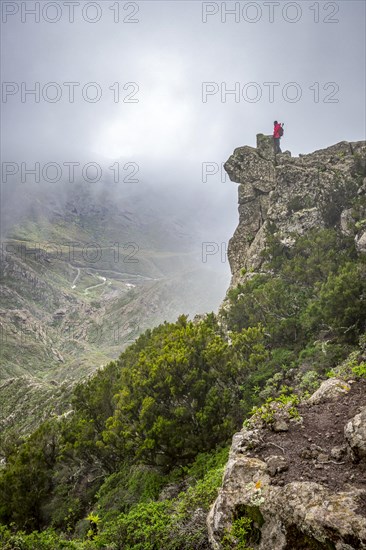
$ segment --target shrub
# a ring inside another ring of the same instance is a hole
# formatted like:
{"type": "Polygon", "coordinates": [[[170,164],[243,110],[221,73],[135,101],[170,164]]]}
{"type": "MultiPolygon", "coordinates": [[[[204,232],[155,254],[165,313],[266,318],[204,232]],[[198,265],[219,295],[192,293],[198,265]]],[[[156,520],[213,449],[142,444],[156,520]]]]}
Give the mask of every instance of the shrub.
{"type": "Polygon", "coordinates": [[[156,499],[166,480],[157,469],[143,465],[136,465],[124,464],[119,471],[108,477],[100,488],[96,496],[98,503],[98,510],[103,517],[104,521],[110,521],[122,512],[127,513],[132,507],[140,502],[146,502],[156,499]]]}
{"type": "Polygon", "coordinates": [[[0,526],[0,545],[2,550],[61,550],[63,549],[76,550],[80,547],[77,543],[63,539],[54,531],[50,529],[42,532],[35,532],[28,534],[20,531],[14,535],[9,529],[4,526],[0,526]]]}
{"type": "Polygon", "coordinates": [[[175,325],[162,328],[139,355],[137,361],[122,370],[120,388],[115,413],[108,421],[104,436],[104,443],[123,456],[130,456],[147,464],[153,464],[170,469],[177,464],[189,463],[200,452],[205,452],[228,440],[241,423],[243,413],[238,405],[242,397],[242,388],[252,373],[259,371],[267,356],[262,327],[252,327],[232,336],[232,343],[227,342],[209,322],[193,323],[182,320],[175,325]]]}
{"type": "Polygon", "coordinates": [[[366,362],[359,363],[361,364],[352,367],[352,371],[355,375],[359,377],[366,378],[366,362]]]}
{"type": "Polygon", "coordinates": [[[221,541],[224,550],[229,550],[233,549],[242,550],[253,550],[253,548],[248,546],[248,539],[250,536],[252,528],[252,520],[249,518],[244,516],[237,519],[233,521],[231,528],[227,530],[223,537],[221,541]]]}
{"type": "Polygon", "coordinates": [[[304,393],[307,392],[312,393],[320,386],[320,382],[318,373],[317,372],[313,370],[309,370],[301,376],[299,383],[299,387],[304,393]]]}
{"type": "Polygon", "coordinates": [[[343,342],[356,343],[361,333],[365,331],[366,315],[365,301],[366,289],[366,272],[364,266],[351,263],[348,263],[335,274],[330,274],[326,282],[322,284],[319,290],[318,296],[310,302],[303,317],[304,323],[314,332],[325,329],[332,335],[336,336],[343,342]]]}
{"type": "Polygon", "coordinates": [[[128,514],[121,514],[112,523],[108,523],[100,534],[95,537],[94,542],[97,548],[103,548],[113,542],[116,550],[159,550],[162,548],[168,548],[168,544],[171,537],[171,525],[172,503],[168,501],[157,502],[141,503],[132,508],[128,514]]]}
{"type": "Polygon", "coordinates": [[[297,407],[300,402],[299,396],[291,393],[286,395],[290,389],[286,387],[283,388],[284,393],[278,398],[268,398],[264,404],[260,407],[253,407],[250,418],[244,421],[244,426],[251,426],[258,418],[270,427],[275,421],[278,415],[294,419],[299,420],[300,416],[297,407]]]}

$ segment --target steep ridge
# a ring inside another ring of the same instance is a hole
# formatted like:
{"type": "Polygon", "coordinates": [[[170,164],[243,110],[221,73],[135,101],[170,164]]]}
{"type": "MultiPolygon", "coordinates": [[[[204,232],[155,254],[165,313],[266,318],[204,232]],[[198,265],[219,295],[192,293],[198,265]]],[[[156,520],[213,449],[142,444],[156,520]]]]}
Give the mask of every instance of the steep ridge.
{"type": "MultiPolygon", "coordinates": [[[[260,407],[244,424],[244,428],[234,436],[218,497],[211,509],[207,521],[211,548],[218,550],[238,547],[253,550],[353,550],[366,548],[366,385],[364,379],[355,379],[354,372],[365,372],[365,338],[359,351],[332,372],[333,377],[325,381],[315,393],[301,400],[294,396],[270,400],[260,407]]],[[[353,239],[359,256],[366,253],[366,142],[342,142],[323,150],[295,158],[288,152],[274,156],[271,136],[257,135],[257,148],[243,147],[237,148],[224,166],[231,180],[239,184],[239,224],[230,242],[228,252],[232,275],[231,289],[266,271],[266,259],[275,257],[279,249],[274,250],[274,237],[281,246],[281,254],[288,255],[297,238],[315,229],[332,228],[353,239]]],[[[234,303],[227,298],[222,309],[227,313],[234,303]]],[[[352,307],[352,295],[348,303],[352,307]]]]}

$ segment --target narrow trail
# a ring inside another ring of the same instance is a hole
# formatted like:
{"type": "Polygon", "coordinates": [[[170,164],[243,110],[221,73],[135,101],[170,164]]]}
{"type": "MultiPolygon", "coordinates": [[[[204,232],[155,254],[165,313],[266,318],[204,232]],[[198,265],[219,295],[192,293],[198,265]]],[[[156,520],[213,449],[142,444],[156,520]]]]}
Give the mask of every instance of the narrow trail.
{"type": "Polygon", "coordinates": [[[84,291],[85,295],[86,294],[90,291],[89,290],[97,288],[105,285],[107,280],[106,278],[98,275],[96,277],[101,280],[102,280],[102,283],[99,283],[86,288],[84,291]]]}
{"type": "Polygon", "coordinates": [[[90,267],[84,269],[95,270],[101,273],[105,273],[109,274],[110,273],[115,274],[125,279],[139,279],[149,281],[161,280],[161,278],[155,278],[142,275],[138,273],[120,272],[115,271],[111,270],[106,270],[90,267]]]}
{"type": "Polygon", "coordinates": [[[71,289],[72,287],[72,289],[76,288],[76,283],[80,276],[80,268],[76,267],[74,267],[70,264],[69,264],[72,268],[77,270],[77,274],[72,283],[71,289]]]}
{"type": "Polygon", "coordinates": [[[68,264],[70,268],[76,270],[77,274],[71,284],[71,288],[74,289],[76,288],[76,284],[80,277],[82,270],[86,270],[88,272],[93,271],[97,271],[97,274],[92,276],[96,276],[104,282],[93,285],[84,290],[84,293],[87,293],[90,289],[105,285],[107,281],[106,277],[98,275],[98,273],[112,274],[117,276],[125,282],[127,287],[134,287],[135,285],[130,283],[141,281],[157,281],[162,279],[150,277],[136,273],[123,272],[119,272],[112,270],[105,270],[92,267],[87,267],[81,268],[68,264]]]}

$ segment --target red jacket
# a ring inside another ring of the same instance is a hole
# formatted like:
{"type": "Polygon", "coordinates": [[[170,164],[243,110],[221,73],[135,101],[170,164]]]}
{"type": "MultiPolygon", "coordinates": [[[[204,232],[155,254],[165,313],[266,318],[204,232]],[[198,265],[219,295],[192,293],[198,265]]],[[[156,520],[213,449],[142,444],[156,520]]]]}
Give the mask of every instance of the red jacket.
{"type": "Polygon", "coordinates": [[[279,123],[274,126],[273,137],[275,138],[279,138],[281,137],[279,131],[280,133],[281,124],[279,123]]]}

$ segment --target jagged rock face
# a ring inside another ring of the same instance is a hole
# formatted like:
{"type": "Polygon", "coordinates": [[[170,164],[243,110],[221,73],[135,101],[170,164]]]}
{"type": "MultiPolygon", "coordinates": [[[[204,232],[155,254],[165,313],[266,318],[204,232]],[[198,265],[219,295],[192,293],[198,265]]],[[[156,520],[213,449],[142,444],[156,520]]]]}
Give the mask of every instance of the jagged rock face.
{"type": "Polygon", "coordinates": [[[233,277],[232,284],[239,283],[241,268],[259,270],[263,262],[261,252],[265,249],[268,232],[279,234],[282,240],[290,246],[294,236],[304,234],[308,229],[338,226],[347,234],[354,234],[359,251],[366,251],[366,239],[364,230],[355,231],[350,202],[359,195],[366,195],[366,142],[341,142],[329,148],[295,158],[288,152],[274,156],[272,137],[259,134],[257,138],[257,148],[245,146],[237,148],[225,164],[225,169],[231,180],[239,184],[239,224],[229,244],[228,255],[233,277]]]}
{"type": "MultiPolygon", "coordinates": [[[[279,433],[274,430],[275,418],[270,426],[263,423],[263,418],[258,414],[252,417],[245,428],[234,436],[220,491],[207,519],[210,544],[213,549],[220,550],[228,547],[223,542],[230,532],[234,521],[242,517],[250,518],[251,526],[246,535],[246,540],[239,543],[256,550],[293,550],[302,548],[308,550],[366,550],[366,464],[360,458],[365,457],[366,443],[366,408],[361,406],[364,402],[366,382],[354,382],[346,392],[334,392],[332,396],[326,381],[319,395],[323,395],[325,400],[310,399],[298,406],[300,417],[290,418],[288,431],[279,433]]],[[[274,417],[282,412],[274,409],[274,417]]]]}

